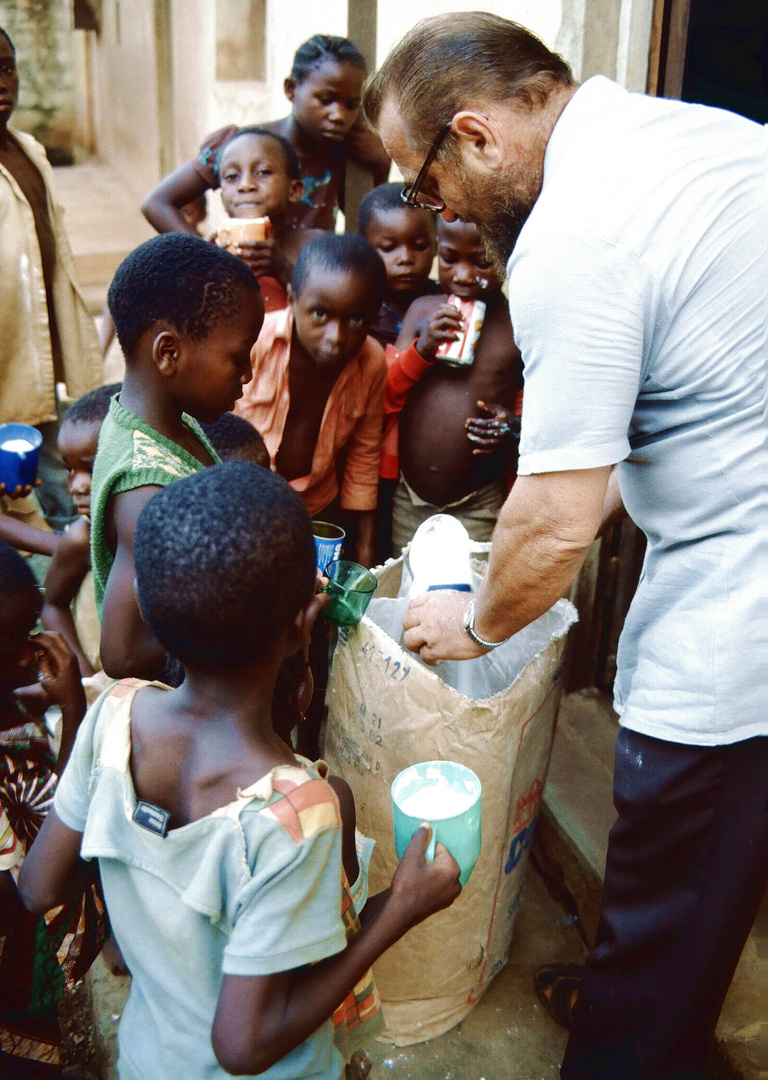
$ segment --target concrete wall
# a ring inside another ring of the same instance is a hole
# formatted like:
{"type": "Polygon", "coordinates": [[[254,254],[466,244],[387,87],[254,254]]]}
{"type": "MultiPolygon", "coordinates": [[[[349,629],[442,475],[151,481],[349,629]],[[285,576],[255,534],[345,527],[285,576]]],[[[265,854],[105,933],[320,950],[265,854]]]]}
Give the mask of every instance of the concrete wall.
{"type": "Polygon", "coordinates": [[[102,5],[101,33],[92,35],[91,69],[93,106],[98,156],[118,170],[125,186],[139,199],[158,181],[160,173],[159,152],[158,91],[156,73],[155,28],[153,0],[113,0],[102,5]]]}
{"type": "Polygon", "coordinates": [[[76,155],[75,138],[75,55],[72,25],[71,0],[42,0],[34,4],[24,0],[0,0],[0,23],[10,36],[16,49],[20,81],[19,103],[12,120],[15,126],[34,135],[47,149],[52,160],[57,164],[71,162],[76,155]]]}

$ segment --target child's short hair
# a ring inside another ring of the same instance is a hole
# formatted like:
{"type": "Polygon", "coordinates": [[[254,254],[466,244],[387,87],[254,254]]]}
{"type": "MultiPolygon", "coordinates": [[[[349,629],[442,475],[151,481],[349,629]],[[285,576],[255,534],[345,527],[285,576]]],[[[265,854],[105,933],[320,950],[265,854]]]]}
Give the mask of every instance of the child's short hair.
{"type": "Polygon", "coordinates": [[[244,261],[211,243],[190,234],[175,232],[156,236],[137,247],[119,266],[109,287],[108,302],[119,341],[128,362],[141,334],[151,325],[162,322],[195,339],[206,336],[214,326],[229,319],[237,309],[243,289],[259,294],[258,281],[244,261]]]}
{"type": "Polygon", "coordinates": [[[16,52],[15,47],[7,31],[2,27],[0,27],[0,36],[4,37],[11,49],[15,58],[16,52]]]}
{"type": "Polygon", "coordinates": [[[223,461],[236,460],[250,461],[260,466],[269,468],[270,464],[269,454],[261,434],[245,419],[232,413],[225,413],[214,423],[201,423],[202,429],[223,461]]]}
{"type": "Polygon", "coordinates": [[[373,246],[362,236],[350,233],[339,235],[328,233],[313,239],[303,246],[296,261],[292,279],[293,296],[299,296],[311,272],[319,267],[332,272],[345,271],[365,275],[371,280],[371,306],[377,311],[383,299],[386,287],[386,270],[382,259],[373,246]]]}
{"type": "Polygon", "coordinates": [[[85,394],[72,403],[67,410],[63,422],[78,423],[90,423],[104,420],[109,412],[111,399],[121,391],[122,383],[114,383],[101,386],[85,394]]]}
{"type": "Polygon", "coordinates": [[[238,666],[257,660],[312,596],[317,567],[310,518],[300,498],[283,478],[250,462],[231,462],[202,470],[159,491],[139,514],[134,543],[137,589],[142,612],[154,634],[169,653],[183,664],[212,668],[238,666]]]}
{"type": "Polygon", "coordinates": [[[403,184],[389,182],[379,185],[366,194],[360,203],[358,217],[360,234],[366,236],[371,219],[375,213],[384,213],[396,210],[402,210],[413,213],[422,214],[431,234],[434,235],[434,215],[430,212],[415,207],[411,207],[402,200],[403,184]]]}
{"type": "Polygon", "coordinates": [[[220,179],[220,165],[224,152],[233,141],[241,136],[250,134],[272,139],[279,145],[284,155],[286,172],[291,180],[301,180],[301,167],[298,156],[292,144],[283,136],[260,126],[246,126],[237,130],[220,148],[216,156],[213,168],[216,178],[220,179]]]}
{"type": "Polygon", "coordinates": [[[37,581],[28,561],[20,553],[5,542],[0,541],[0,595],[8,596],[17,595],[32,589],[37,589],[37,581]]]}
{"type": "Polygon", "coordinates": [[[324,63],[346,63],[367,72],[367,65],[365,59],[357,48],[345,37],[321,34],[316,34],[299,46],[294,56],[290,77],[298,82],[305,78],[324,63]]]}

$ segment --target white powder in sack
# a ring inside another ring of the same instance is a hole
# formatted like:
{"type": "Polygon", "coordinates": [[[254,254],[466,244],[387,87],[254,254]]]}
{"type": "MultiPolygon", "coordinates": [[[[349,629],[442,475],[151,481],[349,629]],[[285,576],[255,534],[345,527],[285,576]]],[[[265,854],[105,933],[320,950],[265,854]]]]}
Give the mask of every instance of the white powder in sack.
{"type": "Polygon", "coordinates": [[[445,780],[440,780],[435,783],[431,783],[414,792],[399,803],[400,809],[407,815],[425,821],[441,820],[456,816],[467,810],[476,801],[476,795],[470,791],[458,791],[445,780]]]}
{"type": "Polygon", "coordinates": [[[2,445],[2,450],[13,453],[20,454],[25,454],[34,449],[33,445],[23,438],[18,438],[6,441],[2,445]]]}

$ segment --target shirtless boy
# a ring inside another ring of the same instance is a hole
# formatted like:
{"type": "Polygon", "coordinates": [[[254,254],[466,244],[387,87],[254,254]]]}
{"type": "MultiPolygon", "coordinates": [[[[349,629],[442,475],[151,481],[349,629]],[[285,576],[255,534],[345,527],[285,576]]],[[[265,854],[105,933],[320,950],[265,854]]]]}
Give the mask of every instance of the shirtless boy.
{"type": "Polygon", "coordinates": [[[499,278],[484,251],[476,226],[458,221],[449,223],[441,219],[438,228],[439,285],[445,295],[416,300],[407,314],[397,345],[404,358],[413,347],[427,369],[409,392],[400,416],[399,450],[401,478],[394,497],[393,536],[395,551],[408,543],[421,522],[438,512],[451,513],[462,521],[473,540],[489,541],[506,492],[507,480],[513,463],[515,398],[522,385],[522,360],[514,341],[507,306],[499,278]],[[487,310],[471,367],[456,369],[435,360],[437,347],[458,337],[462,320],[457,308],[447,302],[447,296],[484,301],[487,310]]]}

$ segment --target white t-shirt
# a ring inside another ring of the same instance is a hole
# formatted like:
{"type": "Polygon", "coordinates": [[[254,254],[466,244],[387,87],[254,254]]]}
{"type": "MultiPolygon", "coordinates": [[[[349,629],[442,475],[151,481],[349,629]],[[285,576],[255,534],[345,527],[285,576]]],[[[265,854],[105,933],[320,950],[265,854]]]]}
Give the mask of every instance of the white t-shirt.
{"type": "Polygon", "coordinates": [[[648,735],[686,744],[725,744],[768,733],[766,670],[766,386],[768,302],[768,139],[762,126],[722,110],[631,94],[599,75],[579,88],[558,121],[547,148],[542,193],[522,231],[508,266],[511,319],[524,362],[525,388],[519,467],[520,474],[594,468],[619,462],[619,482],[626,509],[649,539],[644,569],[620,642],[614,701],[623,725],[648,735]]]}

